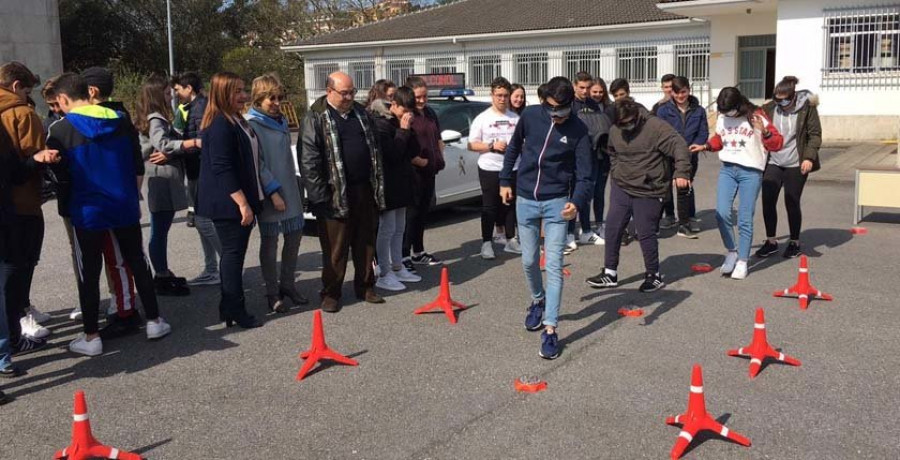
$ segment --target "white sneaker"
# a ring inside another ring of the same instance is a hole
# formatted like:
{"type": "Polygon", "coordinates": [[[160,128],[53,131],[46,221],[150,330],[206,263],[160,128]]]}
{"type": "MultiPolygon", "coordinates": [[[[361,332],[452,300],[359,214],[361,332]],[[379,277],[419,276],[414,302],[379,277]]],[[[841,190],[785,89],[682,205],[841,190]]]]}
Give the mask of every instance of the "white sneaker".
{"type": "Polygon", "coordinates": [[[509,239],[504,247],[504,252],[514,254],[523,254],[518,239],[514,238],[509,239]]]}
{"type": "Polygon", "coordinates": [[[593,228],[594,233],[601,237],[605,237],[605,223],[601,222],[594,225],[593,228]]]}
{"type": "Polygon", "coordinates": [[[735,270],[735,266],[738,260],[738,256],[736,251],[729,251],[727,255],[723,264],[720,269],[722,275],[729,275],[735,270]]]}
{"type": "Polygon", "coordinates": [[[493,247],[493,242],[483,242],[480,255],[481,255],[482,259],[487,260],[491,260],[495,259],[495,255],[493,247]]]}
{"type": "Polygon", "coordinates": [[[80,307],[76,307],[70,312],[69,316],[70,320],[76,321],[82,318],[82,312],[80,307]]]}
{"type": "Polygon", "coordinates": [[[384,275],[378,277],[376,283],[376,287],[382,289],[389,291],[402,291],[406,289],[406,287],[396,276],[393,271],[388,271],[384,275]]]}
{"type": "Polygon", "coordinates": [[[564,249],[564,254],[569,254],[576,250],[578,246],[577,247],[576,239],[574,234],[568,234],[567,236],[566,245],[564,249]]]}
{"type": "Polygon", "coordinates": [[[604,245],[605,243],[604,239],[592,231],[588,231],[590,232],[584,233],[579,237],[578,243],[582,245],[604,245]]]}
{"type": "Polygon", "coordinates": [[[42,324],[50,320],[52,315],[44,313],[37,309],[34,305],[30,305],[28,310],[25,312],[29,315],[32,316],[37,323],[42,324]]]}
{"type": "Polygon", "coordinates": [[[89,356],[98,356],[103,353],[102,340],[98,337],[90,341],[86,340],[85,336],[83,335],[69,343],[69,349],[71,352],[89,356]]]}
{"type": "Polygon", "coordinates": [[[745,279],[748,275],[748,265],[747,261],[738,261],[735,266],[731,274],[731,279],[741,280],[745,279]]]}
{"type": "Polygon", "coordinates": [[[399,270],[395,270],[394,274],[400,282],[409,283],[414,283],[421,282],[422,280],[421,276],[419,276],[410,272],[404,267],[399,270]]]}
{"type": "Polygon", "coordinates": [[[374,261],[373,260],[372,265],[374,275],[376,278],[380,277],[381,273],[380,265],[379,265],[374,261]]]}
{"type": "Polygon", "coordinates": [[[21,331],[22,335],[34,339],[43,339],[50,335],[50,330],[40,325],[32,315],[28,314],[20,319],[21,331]]]}
{"type": "Polygon", "coordinates": [[[146,324],[146,333],[149,340],[159,339],[167,335],[171,332],[171,327],[162,317],[158,317],[156,321],[148,321],[146,324]]]}
{"type": "Polygon", "coordinates": [[[495,227],[493,236],[492,238],[493,242],[497,244],[504,245],[507,243],[507,238],[505,237],[505,233],[497,231],[496,227],[495,227]]]}

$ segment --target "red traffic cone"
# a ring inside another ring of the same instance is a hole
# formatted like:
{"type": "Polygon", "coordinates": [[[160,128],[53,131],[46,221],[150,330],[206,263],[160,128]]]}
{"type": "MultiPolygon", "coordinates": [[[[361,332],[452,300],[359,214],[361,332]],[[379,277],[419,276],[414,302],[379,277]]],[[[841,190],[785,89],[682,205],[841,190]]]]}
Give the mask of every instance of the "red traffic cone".
{"type": "Polygon", "coordinates": [[[306,359],[297,375],[296,380],[300,381],[304,379],[309,371],[314,367],[316,363],[322,360],[328,360],[347,365],[357,366],[359,362],[338,353],[329,348],[325,342],[325,338],[322,319],[321,310],[314,311],[312,344],[310,349],[301,353],[299,358],[306,359]]]}
{"type": "Polygon", "coordinates": [[[750,357],[750,362],[749,374],[752,379],[760,372],[762,365],[766,358],[770,358],[790,365],[797,366],[801,365],[800,361],[783,353],[777,351],[768,344],[763,308],[758,308],[756,312],[754,328],[754,332],[751,344],[747,347],[727,351],[728,356],[750,357]]]}
{"type": "Polygon", "coordinates": [[[682,429],[675,444],[672,449],[670,455],[673,460],[680,458],[695,436],[701,431],[712,431],[728,439],[744,446],[751,446],[749,439],[729,429],[712,418],[706,411],[703,392],[702,369],[699,364],[695,364],[693,368],[687,413],[665,419],[667,425],[682,425],[682,429]]]}
{"type": "Polygon", "coordinates": [[[142,460],[140,455],[124,451],[101,444],[93,437],[90,424],[84,392],[76,391],[74,399],[74,422],[72,432],[72,441],[69,446],[55,454],[54,460],[86,460],[96,458],[131,460],[142,460]]]}
{"type": "Polygon", "coordinates": [[[450,294],[449,271],[447,267],[443,267],[441,276],[440,292],[438,296],[433,302],[429,303],[414,311],[414,314],[418,315],[435,309],[439,309],[443,310],[451,324],[457,324],[457,319],[454,311],[454,307],[462,309],[467,308],[464,304],[457,302],[452,299],[450,294]]]}
{"type": "MultiPolygon", "coordinates": [[[[543,271],[547,270],[546,269],[546,260],[544,252],[542,250],[540,257],[540,262],[539,260],[540,268],[543,271]]],[[[571,273],[567,268],[563,267],[562,272],[565,277],[567,277],[571,276],[571,273]]]]}
{"type": "Polygon", "coordinates": [[[818,290],[810,284],[809,277],[808,259],[805,255],[801,255],[798,279],[797,283],[793,286],[782,291],[778,291],[773,294],[776,297],[792,297],[796,296],[799,300],[800,307],[804,310],[808,308],[810,298],[812,298],[829,301],[833,300],[832,296],[818,290]]]}

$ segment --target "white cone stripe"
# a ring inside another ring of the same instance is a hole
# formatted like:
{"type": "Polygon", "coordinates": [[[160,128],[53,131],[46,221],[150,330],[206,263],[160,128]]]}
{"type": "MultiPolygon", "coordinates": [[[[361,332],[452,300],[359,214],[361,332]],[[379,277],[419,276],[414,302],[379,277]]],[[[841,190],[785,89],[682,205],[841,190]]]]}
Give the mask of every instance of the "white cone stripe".
{"type": "Polygon", "coordinates": [[[119,451],[119,450],[115,448],[111,448],[111,452],[109,458],[114,460],[118,459],[119,451]]]}
{"type": "Polygon", "coordinates": [[[784,361],[785,357],[786,356],[782,353],[779,353],[778,358],[779,361],[784,361]]]}
{"type": "Polygon", "coordinates": [[[801,294],[797,297],[800,299],[808,299],[808,295],[806,294],[801,294]]]}
{"type": "Polygon", "coordinates": [[[822,293],[821,291],[817,291],[816,296],[818,297],[822,297],[822,293]]]}
{"type": "Polygon", "coordinates": [[[728,427],[722,426],[722,430],[720,431],[720,435],[724,437],[728,437],[729,431],[728,427]]]}
{"type": "Polygon", "coordinates": [[[762,363],[762,361],[761,360],[756,358],[752,358],[750,361],[751,364],[756,364],[761,365],[762,363]]]}
{"type": "Polygon", "coordinates": [[[785,290],[784,288],[784,295],[788,295],[790,292],[790,288],[786,288],[785,290]]]}
{"type": "Polygon", "coordinates": [[[87,414],[74,414],[73,418],[75,422],[81,422],[89,420],[89,415],[87,414]]]}
{"type": "Polygon", "coordinates": [[[799,272],[802,273],[808,273],[808,268],[799,268],[799,272]]]}
{"type": "Polygon", "coordinates": [[[691,434],[685,431],[681,431],[678,436],[685,439],[689,442],[688,443],[692,442],[693,438],[691,434]]]}
{"type": "Polygon", "coordinates": [[[702,394],[703,392],[703,387],[701,386],[692,386],[694,385],[690,386],[690,392],[693,393],[697,393],[702,394]]]}
{"type": "Polygon", "coordinates": [[[755,323],[754,326],[755,329],[765,329],[766,327],[764,323],[755,323]]]}
{"type": "Polygon", "coordinates": [[[675,415],[674,422],[676,423],[680,423],[680,417],[682,416],[678,415],[676,417],[675,415]]]}
{"type": "Polygon", "coordinates": [[[745,354],[744,353],[744,348],[739,348],[738,350],[738,354],[741,355],[745,354]]]}

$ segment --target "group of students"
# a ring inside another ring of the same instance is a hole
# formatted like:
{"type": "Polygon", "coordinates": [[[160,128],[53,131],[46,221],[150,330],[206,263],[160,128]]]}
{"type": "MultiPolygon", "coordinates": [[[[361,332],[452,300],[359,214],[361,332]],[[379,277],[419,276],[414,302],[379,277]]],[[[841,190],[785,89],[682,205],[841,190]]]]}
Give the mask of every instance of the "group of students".
{"type": "MultiPolygon", "coordinates": [[[[49,331],[38,324],[49,318],[31,305],[29,291],[43,241],[42,177],[51,177],[71,245],[80,306],[69,316],[82,319],[85,333],[68,345],[71,351],[92,357],[102,353],[102,341],[145,330],[149,340],[168,336],[172,327],[160,316],[157,295],[187,295],[189,285],[220,284],[219,320],[248,329],[262,324],[246,310],[242,274],[252,228],[259,224],[261,265],[269,311],[284,312],[293,304],[309,303],[293,284],[304,221],[304,194],[317,223],[323,265],[320,309],[339,312],[347,262],[351,254],[355,268],[354,291],[358,299],[377,304],[385,301],[373,288],[397,291],[422,280],[415,267],[442,263],[424,249],[425,216],[434,199],[435,176],[444,168],[440,123],[429,105],[426,80],[412,76],[400,87],[386,79],[375,83],[364,105],[350,76],[339,71],[328,76],[325,95],[313,102],[302,123],[295,161],[287,120],[280,108],[287,92],[275,74],[255,78],[248,98],[244,80],[229,71],[215,74],[205,96],[201,78],[190,72],[171,79],[150,76],[142,85],[134,122],[123,105],[110,101],[114,79],[107,69],[93,68],[48,79],[40,92],[52,110],[44,125],[34,111],[29,92],[40,82],[24,65],[14,62],[0,66],[0,180],[0,377],[21,376],[10,356],[42,348],[49,331]],[[190,282],[173,274],[167,260],[167,236],[176,213],[192,206],[189,225],[197,228],[205,260],[204,271],[190,282]],[[105,328],[99,329],[99,277],[104,262],[112,301],[105,328]],[[140,228],[142,189],[145,180],[151,227],[147,263],[140,228]],[[144,319],[135,308],[135,288],[144,310],[144,319]],[[280,272],[277,264],[278,240],[283,239],[280,272]],[[173,89],[182,105],[172,110],[173,89]]],[[[644,257],[646,277],[639,290],[650,293],[665,286],[659,270],[658,233],[677,202],[679,235],[696,238],[693,186],[699,151],[717,151],[721,160],[716,215],[726,254],[721,272],[739,280],[747,276],[756,199],[762,189],[767,240],[755,255],[765,258],[778,250],[776,201],[783,187],[791,234],[784,257],[799,256],[800,196],[809,173],[817,170],[821,131],[814,94],[796,89],[797,78],[787,77],[776,86],[773,100],[759,109],[735,88],[723,88],[717,99],[718,117],[713,136],[709,138],[706,115],[684,77],[664,76],[665,98],[649,111],[630,97],[628,82],[619,78],[609,85],[582,72],[574,83],[559,76],[538,88],[539,104],[527,106],[525,89],[499,76],[491,85],[491,107],[473,120],[468,148],[477,154],[482,192],[482,258],[494,259],[493,245],[500,242],[506,252],[520,254],[532,298],[524,327],[543,331],[540,355],[551,360],[560,354],[556,330],[562,296],[564,255],[575,248],[575,218],[581,222],[580,244],[605,244],[604,271],[586,281],[595,288],[617,287],[619,252],[633,226],[644,257]],[[734,237],[732,207],[738,198],[738,239],[734,237]],[[541,258],[546,259],[546,290],[541,273],[541,258]]]]}

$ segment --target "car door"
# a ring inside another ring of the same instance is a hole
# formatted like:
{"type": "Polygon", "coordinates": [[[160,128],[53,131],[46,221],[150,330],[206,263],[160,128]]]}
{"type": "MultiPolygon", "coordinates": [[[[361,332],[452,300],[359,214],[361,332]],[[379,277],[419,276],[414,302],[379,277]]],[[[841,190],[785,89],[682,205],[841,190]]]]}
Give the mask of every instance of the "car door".
{"type": "Polygon", "coordinates": [[[451,130],[459,132],[462,136],[459,141],[445,143],[444,155],[446,168],[436,176],[436,205],[443,205],[477,197],[481,195],[477,164],[477,155],[467,150],[469,129],[472,121],[487,106],[479,103],[459,103],[446,108],[439,113],[439,120],[443,131],[451,130]]]}

